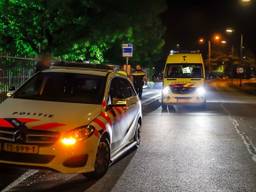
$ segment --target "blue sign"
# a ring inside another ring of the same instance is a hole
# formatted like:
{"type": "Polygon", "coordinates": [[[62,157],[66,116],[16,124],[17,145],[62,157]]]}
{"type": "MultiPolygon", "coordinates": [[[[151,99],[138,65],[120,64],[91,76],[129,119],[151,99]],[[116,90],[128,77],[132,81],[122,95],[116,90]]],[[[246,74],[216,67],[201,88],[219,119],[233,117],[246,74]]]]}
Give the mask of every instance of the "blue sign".
{"type": "Polygon", "coordinates": [[[133,45],[131,44],[122,44],[122,53],[123,57],[132,57],[133,55],[133,45]]]}

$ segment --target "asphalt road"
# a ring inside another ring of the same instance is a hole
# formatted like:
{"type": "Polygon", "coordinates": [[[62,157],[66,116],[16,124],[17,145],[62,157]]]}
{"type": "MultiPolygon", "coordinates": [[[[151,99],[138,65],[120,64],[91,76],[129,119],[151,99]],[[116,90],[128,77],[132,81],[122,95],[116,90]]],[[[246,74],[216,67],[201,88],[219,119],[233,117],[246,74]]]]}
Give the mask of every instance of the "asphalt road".
{"type": "Polygon", "coordinates": [[[175,111],[162,111],[158,101],[151,103],[151,98],[157,98],[158,90],[147,90],[143,98],[144,108],[143,106],[144,114],[142,134],[142,143],[140,149],[130,151],[127,155],[111,166],[107,174],[101,179],[97,181],[88,181],[83,176],[75,174],[69,175],[65,175],[48,171],[26,170],[4,167],[0,167],[0,190],[5,191],[38,191],[42,192],[57,191],[73,191],[106,192],[110,191],[115,192],[141,191],[149,192],[164,191],[168,192],[173,191],[210,191],[227,192],[231,191],[244,192],[256,192],[256,100],[256,96],[244,94],[231,89],[221,90],[216,89],[209,90],[208,99],[208,106],[205,110],[189,107],[175,107],[175,111]]]}

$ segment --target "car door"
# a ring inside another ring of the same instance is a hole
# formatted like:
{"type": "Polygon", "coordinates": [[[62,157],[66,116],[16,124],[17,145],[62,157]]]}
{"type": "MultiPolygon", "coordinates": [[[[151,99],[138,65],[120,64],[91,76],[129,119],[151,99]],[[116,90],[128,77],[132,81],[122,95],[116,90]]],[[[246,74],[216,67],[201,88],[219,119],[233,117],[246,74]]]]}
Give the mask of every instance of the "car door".
{"type": "Polygon", "coordinates": [[[133,126],[134,128],[134,123],[133,121],[135,117],[134,117],[137,112],[138,108],[137,103],[138,105],[138,98],[132,86],[128,80],[124,78],[120,77],[115,77],[111,82],[109,94],[110,98],[109,101],[109,105],[114,99],[119,100],[121,100],[126,102],[126,106],[113,106],[109,109],[115,116],[115,123],[113,124],[112,137],[112,143],[111,148],[113,149],[114,153],[129,143],[131,139],[131,135],[135,134],[134,133],[133,126]]]}
{"type": "Polygon", "coordinates": [[[131,84],[127,79],[123,78],[121,78],[120,81],[121,86],[120,89],[123,94],[123,98],[126,102],[126,106],[123,109],[124,113],[122,118],[123,118],[122,122],[124,122],[119,126],[121,126],[123,139],[121,145],[124,146],[131,142],[132,139],[133,141],[134,134],[134,130],[137,125],[137,122],[136,122],[138,111],[139,111],[138,104],[139,101],[136,93],[133,88],[131,84]]]}
{"type": "Polygon", "coordinates": [[[115,120],[112,126],[112,140],[111,147],[114,153],[121,147],[123,138],[123,130],[122,128],[125,121],[124,115],[123,108],[119,107],[113,105],[113,101],[116,100],[120,100],[124,99],[124,96],[122,92],[122,88],[121,90],[122,84],[119,77],[116,77],[112,79],[110,86],[108,102],[108,106],[112,106],[108,108],[108,112],[112,114],[113,115],[115,120]]]}

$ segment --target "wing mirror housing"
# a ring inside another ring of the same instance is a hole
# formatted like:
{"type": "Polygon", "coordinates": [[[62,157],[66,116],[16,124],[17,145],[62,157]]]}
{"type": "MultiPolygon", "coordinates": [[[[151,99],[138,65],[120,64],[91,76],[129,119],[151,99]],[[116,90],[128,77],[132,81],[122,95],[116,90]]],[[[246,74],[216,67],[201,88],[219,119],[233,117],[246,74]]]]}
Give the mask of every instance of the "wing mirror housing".
{"type": "Polygon", "coordinates": [[[113,98],[112,100],[112,104],[108,105],[107,109],[108,108],[109,109],[113,107],[126,107],[127,105],[127,101],[123,99],[113,98]]]}

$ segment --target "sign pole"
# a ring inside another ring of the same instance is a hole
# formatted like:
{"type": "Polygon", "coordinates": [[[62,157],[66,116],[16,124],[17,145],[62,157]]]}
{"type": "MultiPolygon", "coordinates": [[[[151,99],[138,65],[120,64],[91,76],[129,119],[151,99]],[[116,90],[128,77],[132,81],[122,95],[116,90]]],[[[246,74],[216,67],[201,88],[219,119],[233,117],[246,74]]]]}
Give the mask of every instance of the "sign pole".
{"type": "Polygon", "coordinates": [[[123,66],[126,66],[126,70],[125,70],[128,76],[130,73],[128,72],[130,72],[128,68],[129,66],[129,58],[133,56],[133,45],[129,43],[125,44],[122,44],[122,56],[125,57],[126,61],[125,65],[123,66]]]}
{"type": "Polygon", "coordinates": [[[126,72],[128,76],[128,69],[129,61],[129,57],[126,57],[126,72]]]}

